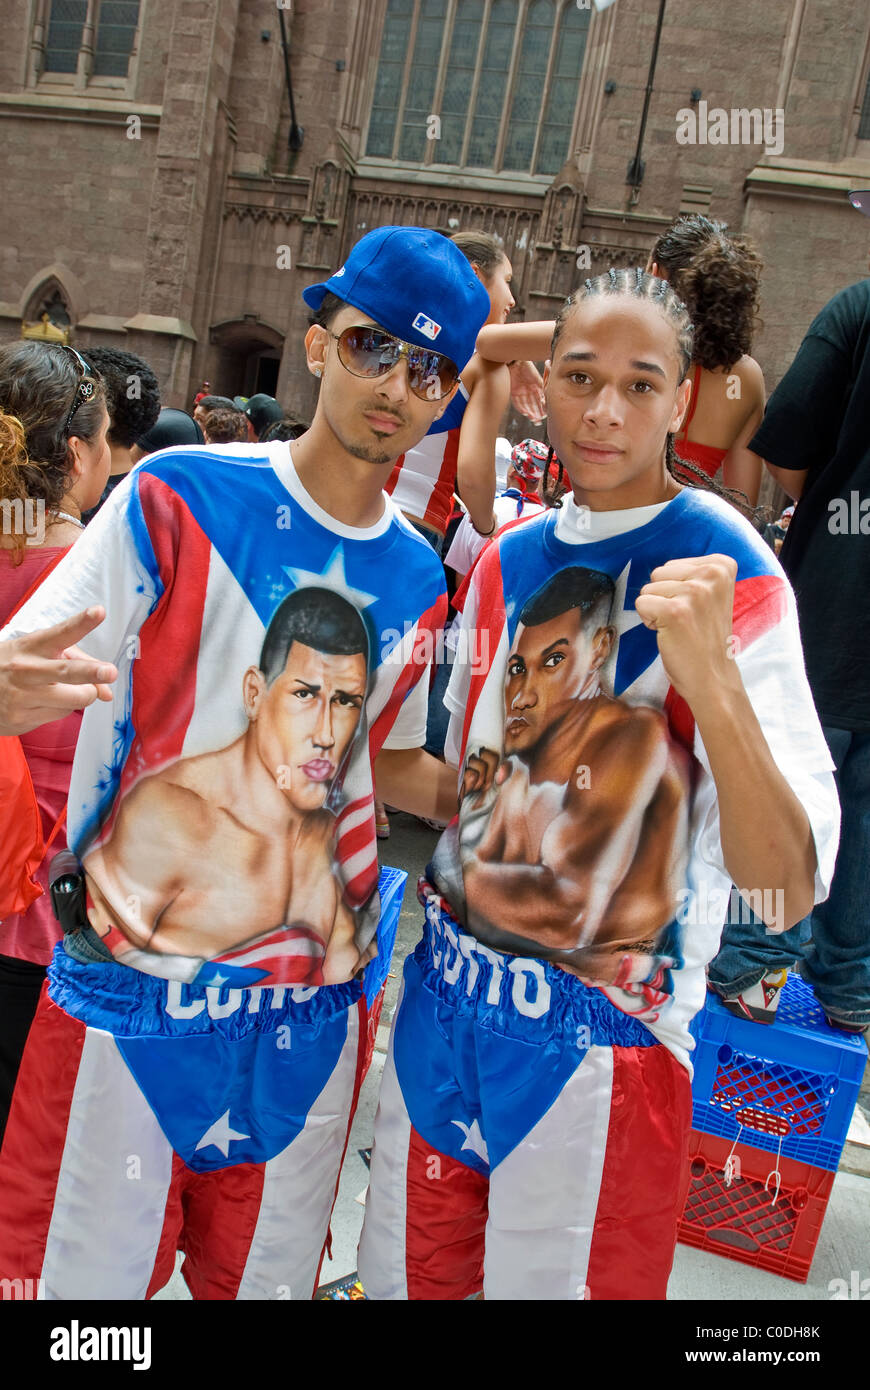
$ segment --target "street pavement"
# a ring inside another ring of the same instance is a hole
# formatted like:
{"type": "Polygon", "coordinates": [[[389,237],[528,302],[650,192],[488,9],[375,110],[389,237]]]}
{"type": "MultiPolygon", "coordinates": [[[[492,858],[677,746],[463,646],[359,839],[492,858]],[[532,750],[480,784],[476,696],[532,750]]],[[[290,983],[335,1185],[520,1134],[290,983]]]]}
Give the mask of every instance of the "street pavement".
{"type": "MultiPolygon", "coordinates": [[[[741,1263],[678,1244],[668,1291],[669,1300],[720,1301],[725,1302],[830,1300],[838,1279],[849,1285],[854,1270],[860,1279],[870,1277],[870,1132],[863,1114],[858,1114],[853,1132],[866,1142],[847,1144],[847,1155],[835,1181],[807,1284],[800,1284],[741,1263]]],[[[371,1146],[378,1092],[390,1022],[395,1009],[404,959],[420,939],[422,912],[416,898],[416,883],[436,844],[437,834],[406,814],[391,814],[391,836],[379,845],[381,863],[407,870],[408,878],[374,1061],[363,1087],[347,1151],[332,1222],[332,1260],[325,1259],[320,1280],[327,1284],[355,1271],[357,1244],[363,1217],[368,1171],[360,1152],[371,1146]]],[[[169,1285],[155,1296],[159,1299],[188,1299],[190,1295],[177,1269],[169,1285]]],[[[870,1119],[870,1066],[860,1104],[870,1119]]]]}

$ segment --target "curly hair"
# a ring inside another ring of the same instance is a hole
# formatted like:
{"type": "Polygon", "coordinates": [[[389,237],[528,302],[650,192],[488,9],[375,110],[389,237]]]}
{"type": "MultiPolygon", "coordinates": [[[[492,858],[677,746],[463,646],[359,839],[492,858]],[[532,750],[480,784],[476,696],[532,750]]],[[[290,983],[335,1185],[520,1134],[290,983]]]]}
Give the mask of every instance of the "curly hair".
{"type": "Polygon", "coordinates": [[[678,219],[657,240],[651,253],[652,259],[687,306],[695,329],[693,360],[704,369],[730,369],[751,349],[753,333],[758,323],[759,288],[762,263],[751,240],[742,236],[726,236],[725,225],[698,214],[692,214],[678,219]]]}
{"type": "MultiPolygon", "coordinates": [[[[20,421],[16,417],[0,411],[0,505],[3,509],[4,531],[6,527],[6,517],[15,517],[16,503],[23,505],[27,498],[22,482],[23,471],[28,463],[24,429],[20,421]]],[[[26,539],[23,530],[12,527],[11,534],[14,564],[20,563],[23,558],[26,539]]]]}
{"type": "MultiPolygon", "coordinates": [[[[0,499],[9,502],[41,501],[49,513],[58,509],[68,488],[71,461],[68,442],[71,434],[92,443],[104,422],[105,390],[95,371],[92,378],[96,388],[91,398],[77,408],[72,425],[67,430],[67,422],[82,375],[73,354],[56,345],[27,341],[0,347],[0,409],[3,426],[0,465],[0,499]]],[[[14,536],[15,545],[24,545],[24,537],[14,536]]]]}
{"type": "Polygon", "coordinates": [[[235,407],[229,408],[216,407],[206,411],[201,426],[206,443],[215,444],[242,442],[247,440],[247,417],[235,407]]]}
{"type": "Polygon", "coordinates": [[[140,436],[146,433],[156,421],[160,408],[160,394],[158,380],[150,365],[142,358],[132,353],[111,347],[86,348],[85,356],[103,380],[111,422],[108,436],[110,443],[129,449],[140,436]]]}
{"type": "MultiPolygon", "coordinates": [[[[552,357],[569,317],[585,300],[602,295],[626,295],[647,300],[661,312],[673,329],[679,368],[679,384],[684,380],[695,357],[693,324],[687,306],[681,301],[671,283],[637,268],[610,269],[607,273],[585,281],[584,286],[565,301],[556,320],[550,351],[552,357]]],[[[757,522],[760,515],[742,492],[719,485],[693,464],[681,458],[676,451],[673,434],[668,433],[665,460],[667,471],[683,486],[694,486],[714,493],[733,505],[752,521],[757,522]]],[[[563,465],[559,459],[556,490],[563,481],[563,465]]],[[[555,499],[550,505],[559,505],[555,499]]]]}

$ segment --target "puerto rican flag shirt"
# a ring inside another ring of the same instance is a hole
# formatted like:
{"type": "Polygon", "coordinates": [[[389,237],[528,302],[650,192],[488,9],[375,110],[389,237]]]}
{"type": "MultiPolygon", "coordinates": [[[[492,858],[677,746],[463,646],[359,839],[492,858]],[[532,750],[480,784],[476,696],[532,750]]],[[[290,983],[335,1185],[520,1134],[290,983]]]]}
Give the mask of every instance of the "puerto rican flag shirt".
{"type": "Polygon", "coordinates": [[[106,607],[106,619],[80,646],[91,656],[118,666],[112,702],[96,702],[85,711],[73,766],[68,809],[68,841],[87,871],[88,919],[116,960],[151,975],[197,985],[319,985],[344,983],[381,955],[372,764],[381,748],[420,748],[425,740],[429,661],[447,610],[443,570],[431,548],[385,496],[382,519],[366,530],[343,525],[320,508],[301,485],[285,442],[264,445],[176,448],[152,454],[114,491],[71,552],[1,635],[14,636],[52,625],[96,603],[106,607]]]}
{"type": "MultiPolygon", "coordinates": [[[[462,619],[463,633],[445,701],[452,714],[445,755],[460,771],[460,814],[440,839],[429,872],[431,884],[463,927],[489,948],[552,961],[573,971],[643,1023],[688,1067],[691,1042],[687,1026],[704,1001],[706,964],[716,955],[732,888],[721,848],[716,787],[690,708],[670,686],[653,631],[643,626],[634,605],[652,570],[670,560],[719,553],[738,561],[730,650],[774,759],[807,812],[817,850],[816,902],[827,897],[838,845],[839,811],[830,756],[806,680],[793,593],[776,558],[735,508],[708,492],[687,488],[659,506],[603,514],[578,507],[569,493],[560,507],[509,529],[487,548],[472,575],[462,619]]],[[[777,918],[776,888],[760,884],[748,901],[781,931],[794,924],[777,918]]]]}

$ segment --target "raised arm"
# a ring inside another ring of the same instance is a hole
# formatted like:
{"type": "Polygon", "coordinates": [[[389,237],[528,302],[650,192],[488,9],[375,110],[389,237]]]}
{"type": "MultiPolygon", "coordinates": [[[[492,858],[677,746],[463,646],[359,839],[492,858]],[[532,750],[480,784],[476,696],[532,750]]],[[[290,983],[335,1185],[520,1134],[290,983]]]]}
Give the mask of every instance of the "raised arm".
{"type": "Polygon", "coordinates": [[[495,451],[499,425],[510,396],[510,376],[506,367],[482,361],[461,425],[457,463],[457,488],[475,529],[484,534],[490,533],[494,525],[493,503],[495,494],[495,451]]]}
{"type": "Polygon", "coordinates": [[[555,322],[554,320],[499,325],[491,324],[482,328],[477,339],[476,350],[481,357],[492,362],[508,363],[519,360],[544,361],[549,357],[555,322]]]}
{"type": "MultiPolygon", "coordinates": [[[[813,905],[817,856],[808,814],[775,761],[743,683],[736,659],[730,659],[736,562],[729,556],[714,555],[671,561],[655,570],[635,603],[644,624],[656,631],[659,650],[672,686],[689,704],[708,758],[718,797],[720,836],[724,865],[739,890],[771,892],[772,901],[784,907],[765,923],[782,931],[807,915],[813,905]]],[[[776,699],[774,686],[767,698],[776,699]]]]}

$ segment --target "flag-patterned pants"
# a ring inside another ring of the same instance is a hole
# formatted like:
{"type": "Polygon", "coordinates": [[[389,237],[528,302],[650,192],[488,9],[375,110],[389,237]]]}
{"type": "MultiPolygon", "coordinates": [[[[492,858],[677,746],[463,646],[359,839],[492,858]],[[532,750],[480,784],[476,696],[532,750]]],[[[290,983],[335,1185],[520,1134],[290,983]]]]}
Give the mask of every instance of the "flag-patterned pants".
{"type": "Polygon", "coordinates": [[[117,964],[80,965],[58,948],[25,1050],[0,1159],[0,1279],[30,1280],[49,1299],[143,1299],[169,1281],[178,1249],[186,1253],[182,1271],[195,1299],[310,1299],[316,1284],[350,1124],[371,1056],[382,995],[369,1008],[357,983],[316,989],[279,987],[244,990],[190,986],[159,980],[117,964]]]}
{"type": "Polygon", "coordinates": [[[368,1297],[394,1299],[465,1299],[481,1291],[489,1299],[664,1299],[686,1185],[691,1096],[689,1073],[642,1024],[617,1010],[602,993],[544,962],[499,954],[470,937],[433,901],[428,904],[425,938],[407,962],[382,1085],[359,1265],[368,1297]]]}

